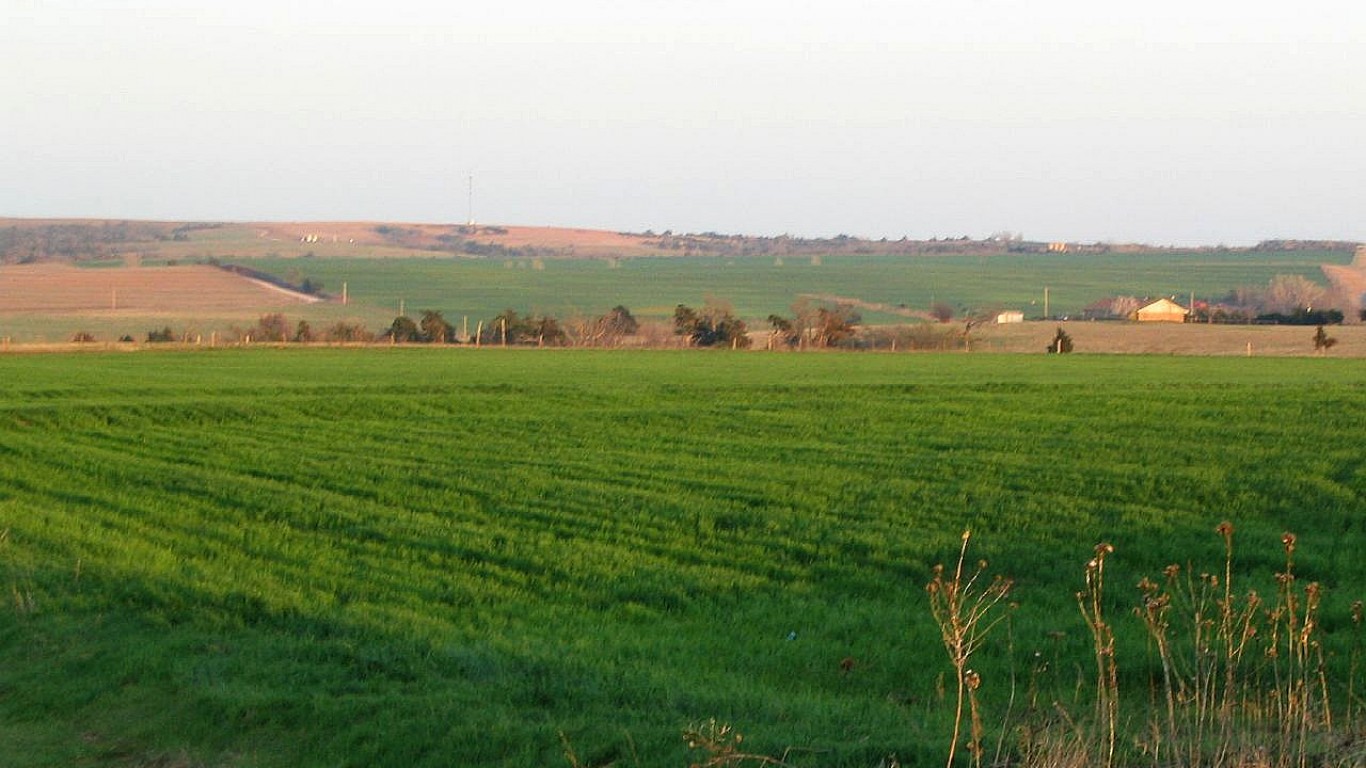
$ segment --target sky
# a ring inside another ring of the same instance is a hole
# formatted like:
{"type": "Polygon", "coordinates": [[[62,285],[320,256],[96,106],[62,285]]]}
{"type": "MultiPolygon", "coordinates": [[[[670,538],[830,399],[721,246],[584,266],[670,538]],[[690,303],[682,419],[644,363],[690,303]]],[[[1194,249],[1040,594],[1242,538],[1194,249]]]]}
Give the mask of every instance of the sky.
{"type": "Polygon", "coordinates": [[[1017,0],[686,0],[322,1],[0,0],[0,216],[239,221],[368,220],[545,225],[617,230],[924,238],[1020,233],[1028,239],[1243,245],[1269,238],[1366,239],[1366,4],[1356,0],[1276,2],[1017,0]]]}

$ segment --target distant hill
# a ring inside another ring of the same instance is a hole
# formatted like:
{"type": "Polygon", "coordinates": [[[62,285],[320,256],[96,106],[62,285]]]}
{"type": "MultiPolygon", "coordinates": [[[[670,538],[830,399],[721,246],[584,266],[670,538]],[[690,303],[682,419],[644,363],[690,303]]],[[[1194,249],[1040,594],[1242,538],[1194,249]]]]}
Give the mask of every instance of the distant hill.
{"type": "MultiPolygon", "coordinates": [[[[828,238],[735,235],[718,233],[626,232],[554,227],[366,222],[176,222],[70,219],[0,219],[0,263],[73,262],[136,258],[170,260],[215,258],[455,255],[470,257],[571,258],[620,258],[638,256],[764,256],[992,254],[1141,252],[1165,249],[1140,244],[1033,242],[1008,233],[985,238],[874,240],[844,235],[828,238]]],[[[1293,251],[1351,251],[1356,244],[1336,241],[1270,240],[1248,250],[1293,251]]],[[[1238,250],[1212,246],[1182,251],[1219,251],[1238,250]]]]}

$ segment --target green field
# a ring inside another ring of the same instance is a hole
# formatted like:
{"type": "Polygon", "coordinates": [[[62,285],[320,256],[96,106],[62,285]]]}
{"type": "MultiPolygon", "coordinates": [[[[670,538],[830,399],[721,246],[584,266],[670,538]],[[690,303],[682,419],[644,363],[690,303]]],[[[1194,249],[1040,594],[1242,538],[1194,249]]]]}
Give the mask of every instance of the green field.
{"type": "MultiPolygon", "coordinates": [[[[668,339],[667,323],[678,303],[698,307],[712,297],[731,304],[753,331],[767,329],[770,314],[791,315],[794,302],[806,296],[819,303],[853,301],[865,325],[917,323],[935,302],[948,304],[958,313],[1020,308],[1029,317],[1044,316],[1044,288],[1048,288],[1050,316],[1074,316],[1092,302],[1117,295],[1190,297],[1218,301],[1236,287],[1264,287],[1275,275],[1299,275],[1326,286],[1320,265],[1348,263],[1350,253],[1322,251],[1181,252],[1161,251],[1131,254],[1009,254],[986,256],[832,256],[821,259],[757,257],[641,257],[617,260],[587,259],[456,258],[435,253],[417,258],[394,256],[365,246],[365,256],[259,257],[227,240],[220,249],[196,252],[174,262],[218,260],[245,264],[293,284],[320,283],[333,301],[281,310],[278,304],[178,311],[109,311],[103,305],[68,313],[0,312],[0,337],[17,344],[66,342],[81,330],[106,343],[126,335],[141,342],[150,330],[166,327],[207,340],[235,338],[264,314],[283,310],[290,326],[304,319],[319,331],[343,320],[381,334],[401,311],[414,318],[425,310],[439,310],[463,335],[504,310],[555,316],[567,327],[622,304],[668,339]],[[350,303],[340,304],[344,285],[350,303]]],[[[141,273],[151,281],[167,259],[143,258],[141,273]]],[[[106,269],[116,262],[82,262],[88,269],[106,269]]]]}
{"type": "Polygon", "coordinates": [[[1111,597],[1123,685],[1141,689],[1153,666],[1132,616],[1137,578],[1175,562],[1218,570],[1223,546],[1212,530],[1224,518],[1238,525],[1235,569],[1243,584],[1271,593],[1284,529],[1299,533],[1299,577],[1325,585],[1324,644],[1339,663],[1350,648],[1349,603],[1366,595],[1366,459],[1359,448],[1366,415],[1366,365],[1337,359],[821,355],[378,348],[0,356],[0,762],[8,766],[567,765],[565,739],[582,765],[687,765],[682,728],[714,716],[746,734],[745,747],[803,766],[875,766],[895,753],[903,765],[942,765],[948,739],[944,657],[923,594],[932,564],[955,556],[961,530],[971,525],[977,554],[1017,581],[1012,653],[994,643],[983,658],[983,697],[999,713],[1009,670],[1054,662],[1031,683],[1068,702],[1085,683],[1088,641],[1073,599],[1094,543],[1112,541],[1111,597]]]}
{"type": "MultiPolygon", "coordinates": [[[[1113,295],[1222,297],[1237,286],[1264,286],[1276,274],[1296,274],[1324,284],[1320,263],[1350,263],[1351,253],[1307,252],[1244,253],[1044,254],[984,256],[846,256],[825,258],[816,266],[808,259],[789,259],[778,265],[773,258],[664,257],[628,259],[612,264],[602,260],[334,259],[264,259],[251,261],[254,267],[282,276],[310,277],[337,295],[345,282],[352,301],[393,317],[402,302],[410,314],[419,309],[438,309],[451,318],[487,319],[507,308],[559,316],[596,315],[622,303],[642,318],[668,318],[677,304],[700,305],[709,294],[733,303],[739,315],[761,322],[771,313],[785,314],[801,294],[831,295],[924,311],[939,300],[964,309],[995,307],[1023,309],[1031,316],[1043,316],[1043,288],[1049,287],[1051,314],[1074,314],[1090,303],[1113,295]]],[[[866,322],[906,322],[904,317],[865,310],[866,322]]]]}

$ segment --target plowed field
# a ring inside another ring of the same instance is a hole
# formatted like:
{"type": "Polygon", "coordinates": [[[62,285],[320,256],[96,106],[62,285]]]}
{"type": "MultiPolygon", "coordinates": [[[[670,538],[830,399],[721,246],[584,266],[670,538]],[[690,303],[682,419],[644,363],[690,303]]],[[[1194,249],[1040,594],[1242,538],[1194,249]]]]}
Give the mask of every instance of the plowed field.
{"type": "Polygon", "coordinates": [[[186,266],[84,269],[60,264],[7,266],[0,268],[0,314],[34,313],[55,314],[103,311],[144,314],[153,313],[260,311],[287,308],[318,301],[315,297],[294,293],[209,266],[186,266]]]}

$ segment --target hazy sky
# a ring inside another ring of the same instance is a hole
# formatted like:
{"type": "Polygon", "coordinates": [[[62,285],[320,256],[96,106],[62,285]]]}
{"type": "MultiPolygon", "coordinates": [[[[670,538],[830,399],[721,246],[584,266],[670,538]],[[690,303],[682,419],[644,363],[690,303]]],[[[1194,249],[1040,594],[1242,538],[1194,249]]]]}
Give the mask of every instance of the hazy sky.
{"type": "Polygon", "coordinates": [[[1033,239],[1139,240],[1157,243],[1249,243],[1267,237],[1366,238],[1366,2],[1351,1],[1065,0],[814,1],[509,0],[474,2],[0,0],[0,215],[235,220],[349,219],[452,222],[467,218],[467,175],[474,175],[474,215],[479,222],[762,234],[924,237],[1018,231],[1033,239]]]}

